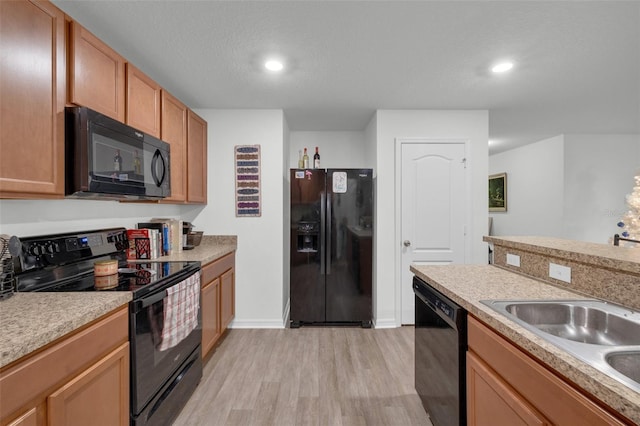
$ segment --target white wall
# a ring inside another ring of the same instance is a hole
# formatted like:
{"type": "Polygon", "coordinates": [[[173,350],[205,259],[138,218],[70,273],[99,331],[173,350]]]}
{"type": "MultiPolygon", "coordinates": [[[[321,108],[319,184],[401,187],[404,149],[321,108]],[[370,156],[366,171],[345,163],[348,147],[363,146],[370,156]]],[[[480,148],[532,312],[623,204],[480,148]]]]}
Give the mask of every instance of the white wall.
{"type": "Polygon", "coordinates": [[[619,229],[616,225],[627,210],[626,195],[632,192],[635,173],[640,171],[640,135],[587,135],[567,134],[565,138],[565,193],[564,238],[601,243],[607,243],[619,229]]]}
{"type": "Polygon", "coordinates": [[[563,175],[564,163],[564,140],[561,135],[515,149],[492,155],[489,160],[489,174],[507,172],[507,212],[490,212],[493,222],[493,235],[523,235],[560,236],[562,232],[562,222],[565,192],[563,175]]]}
{"type": "Polygon", "coordinates": [[[400,292],[399,267],[396,263],[396,252],[402,246],[399,237],[395,235],[396,223],[399,206],[392,208],[387,207],[395,203],[395,142],[397,138],[415,138],[468,140],[470,148],[468,163],[471,191],[470,198],[470,240],[472,245],[468,263],[487,263],[487,248],[481,237],[486,234],[487,224],[488,124],[488,111],[430,111],[408,110],[378,110],[375,118],[377,128],[376,169],[377,175],[376,224],[375,231],[377,235],[376,252],[376,281],[377,295],[375,308],[376,314],[376,326],[389,326],[400,325],[400,292]]]}
{"type": "Polygon", "coordinates": [[[619,229],[615,226],[627,209],[625,198],[633,189],[633,178],[640,169],[640,135],[587,135],[570,134],[559,136],[494,155],[489,158],[489,173],[508,172],[508,213],[492,213],[495,235],[542,235],[574,240],[602,243],[607,243],[619,229]]]}
{"type": "MultiPolygon", "coordinates": [[[[367,164],[377,165],[377,113],[375,113],[365,129],[365,144],[368,148],[364,151],[368,153],[367,164]]],[[[377,266],[378,260],[377,253],[378,237],[377,232],[374,232],[373,237],[373,260],[372,287],[373,319],[373,323],[377,324],[378,313],[376,307],[378,306],[377,273],[378,268],[377,266]]],[[[374,211],[374,228],[376,227],[377,219],[378,194],[377,189],[377,170],[374,165],[373,170],[374,211]]]]}
{"type": "Polygon", "coordinates": [[[283,123],[284,135],[282,155],[283,155],[282,185],[283,197],[283,236],[282,240],[283,254],[283,270],[282,303],[283,309],[282,316],[283,324],[288,324],[290,307],[290,252],[288,248],[291,236],[290,181],[289,165],[290,149],[290,144],[291,134],[285,117],[283,115],[283,123]]]}
{"type": "Polygon", "coordinates": [[[238,236],[238,249],[236,255],[236,315],[231,327],[283,327],[283,285],[284,279],[283,236],[284,194],[282,185],[284,164],[283,144],[285,139],[283,114],[281,110],[196,110],[208,123],[208,203],[195,222],[207,234],[230,234],[238,236]],[[236,218],[234,204],[235,198],[234,145],[261,144],[261,173],[262,217],[236,218]]]}
{"type": "Polygon", "coordinates": [[[315,152],[315,146],[319,147],[319,153],[321,157],[321,168],[373,168],[374,164],[368,161],[371,157],[370,151],[374,148],[366,144],[364,132],[358,131],[292,131],[290,134],[290,150],[289,167],[294,168],[298,167],[298,159],[299,151],[303,151],[306,146],[308,153],[310,163],[310,167],[313,167],[313,156],[315,152]]]}
{"type": "Polygon", "coordinates": [[[115,227],[122,227],[133,228],[138,222],[145,221],[153,217],[162,217],[181,218],[187,221],[193,221],[202,210],[202,206],[164,205],[145,203],[121,203],[117,201],[105,200],[93,200],[63,199],[61,200],[0,200],[0,234],[16,235],[22,237],[69,232],[85,231],[115,227]]]}

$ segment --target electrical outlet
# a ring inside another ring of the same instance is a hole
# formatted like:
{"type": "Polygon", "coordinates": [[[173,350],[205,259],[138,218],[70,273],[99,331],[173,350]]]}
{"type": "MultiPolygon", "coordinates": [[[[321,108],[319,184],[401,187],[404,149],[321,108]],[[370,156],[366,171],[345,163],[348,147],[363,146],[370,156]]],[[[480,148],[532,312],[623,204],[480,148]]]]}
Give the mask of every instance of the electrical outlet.
{"type": "Polygon", "coordinates": [[[571,283],[571,268],[569,267],[556,264],[552,263],[549,263],[549,276],[552,278],[569,283],[571,283]]]}
{"type": "Polygon", "coordinates": [[[520,256],[518,255],[507,253],[506,258],[506,263],[509,265],[517,267],[520,267],[520,256]]]}

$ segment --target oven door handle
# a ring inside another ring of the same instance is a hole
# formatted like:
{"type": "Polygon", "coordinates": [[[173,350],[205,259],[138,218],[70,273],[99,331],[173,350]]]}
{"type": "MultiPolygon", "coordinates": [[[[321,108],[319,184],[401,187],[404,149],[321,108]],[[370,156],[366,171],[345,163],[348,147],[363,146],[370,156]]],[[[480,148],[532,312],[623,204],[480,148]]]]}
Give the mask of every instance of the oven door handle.
{"type": "Polygon", "coordinates": [[[136,312],[137,312],[141,309],[147,307],[156,303],[162,300],[167,297],[167,292],[168,291],[164,290],[157,293],[139,300],[137,303],[137,307],[136,312]]]}

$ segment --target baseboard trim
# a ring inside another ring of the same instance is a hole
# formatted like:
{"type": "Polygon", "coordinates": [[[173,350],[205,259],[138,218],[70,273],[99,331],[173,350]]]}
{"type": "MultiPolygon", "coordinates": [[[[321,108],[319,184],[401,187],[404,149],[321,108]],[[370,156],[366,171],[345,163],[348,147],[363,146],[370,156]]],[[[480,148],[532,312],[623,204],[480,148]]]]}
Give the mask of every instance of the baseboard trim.
{"type": "Polygon", "coordinates": [[[271,319],[257,320],[238,320],[234,319],[229,325],[228,328],[235,329],[261,329],[259,328],[268,329],[281,329],[285,328],[284,324],[281,319],[275,320],[271,319]]]}
{"type": "Polygon", "coordinates": [[[394,318],[388,318],[386,319],[376,319],[374,322],[374,328],[378,329],[387,328],[398,328],[398,326],[394,318]]]}

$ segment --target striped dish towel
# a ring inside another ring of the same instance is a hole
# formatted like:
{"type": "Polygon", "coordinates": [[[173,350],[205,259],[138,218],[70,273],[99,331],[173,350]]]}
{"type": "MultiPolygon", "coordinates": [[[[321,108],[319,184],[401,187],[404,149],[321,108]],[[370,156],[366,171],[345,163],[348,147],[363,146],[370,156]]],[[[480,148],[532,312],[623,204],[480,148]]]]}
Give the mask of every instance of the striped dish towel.
{"type": "Polygon", "coordinates": [[[167,290],[167,295],[164,300],[164,318],[160,344],[156,347],[160,352],[174,347],[190,334],[198,326],[198,316],[200,293],[200,271],[168,289],[167,290]]]}

